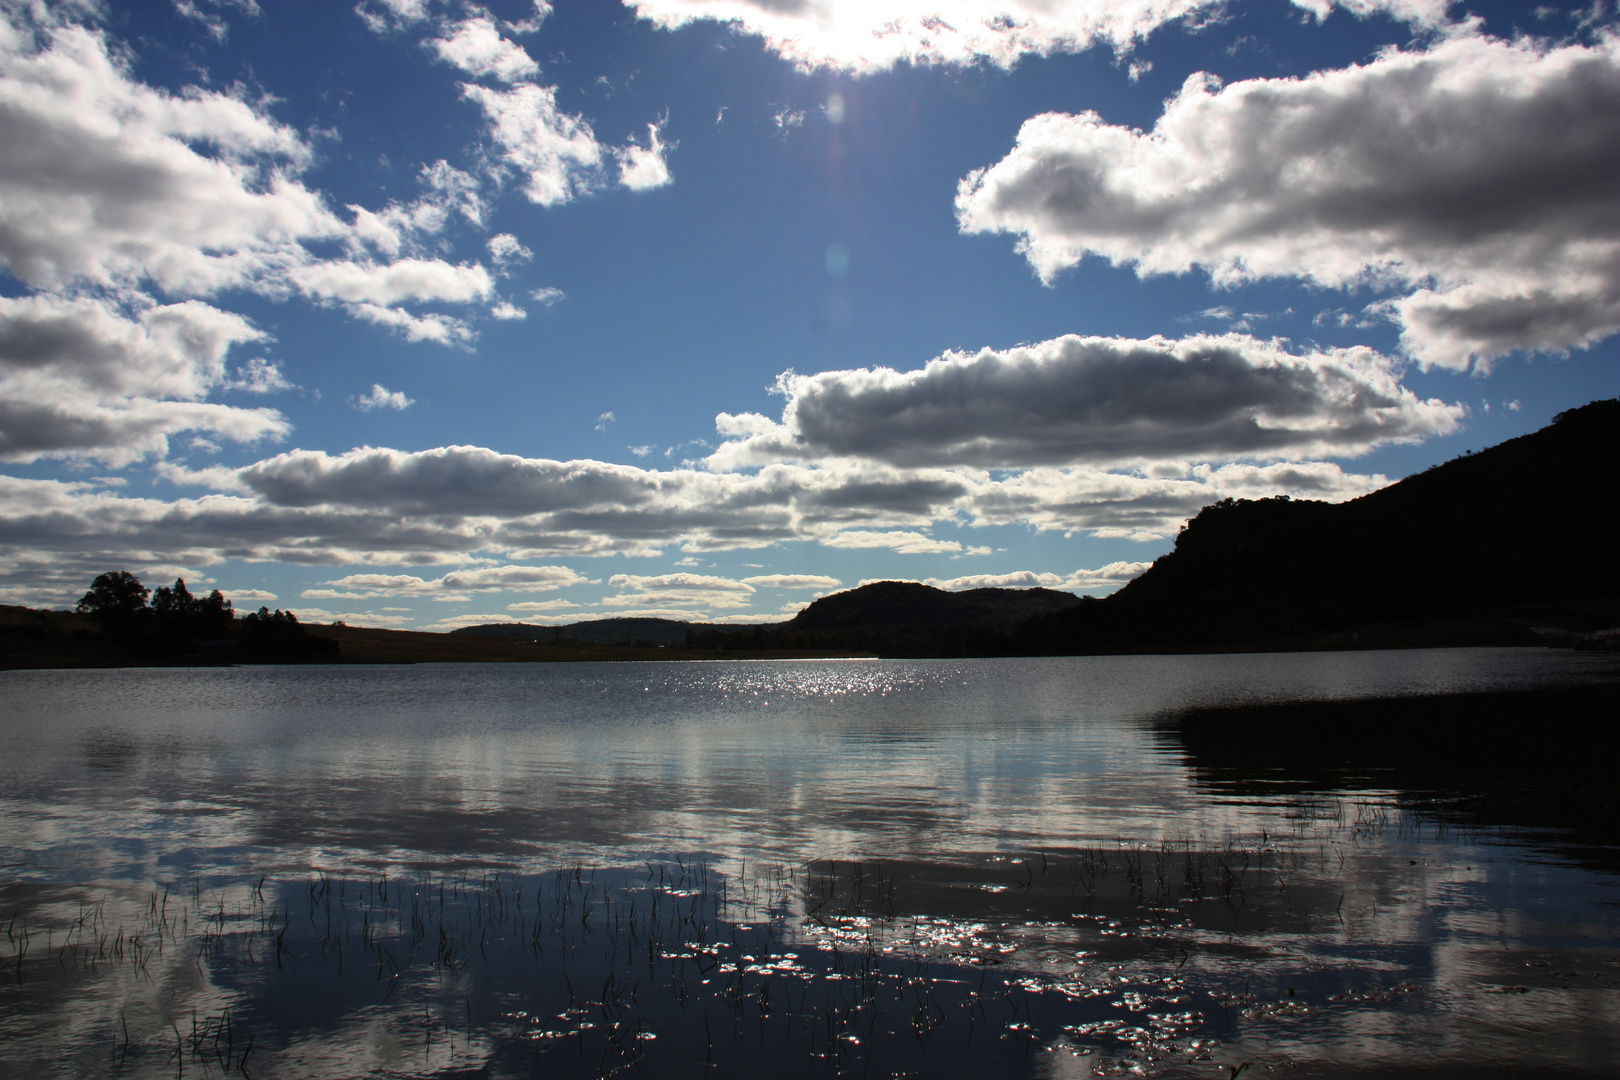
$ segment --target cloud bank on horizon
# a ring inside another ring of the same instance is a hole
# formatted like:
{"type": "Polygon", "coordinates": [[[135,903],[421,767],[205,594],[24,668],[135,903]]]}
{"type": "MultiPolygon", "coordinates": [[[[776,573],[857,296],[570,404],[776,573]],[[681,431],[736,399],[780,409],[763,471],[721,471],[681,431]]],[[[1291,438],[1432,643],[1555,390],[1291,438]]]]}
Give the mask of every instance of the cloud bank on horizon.
{"type": "Polygon", "coordinates": [[[625,5],[367,0],[306,28],[258,5],[187,3],[130,13],[89,0],[0,0],[0,594],[2,602],[65,607],[107,568],[218,585],[244,602],[281,601],[309,618],[428,628],[637,615],[715,621],[782,620],[818,594],[890,576],[951,588],[1046,587],[1101,594],[1140,574],[1200,507],[1224,497],[1353,498],[1460,451],[1458,439],[1517,435],[1613,386],[1620,317],[1620,31],[1604,7],[1528,8],[1496,24],[1431,1],[1251,4],[891,0],[627,0],[625,5]]]}

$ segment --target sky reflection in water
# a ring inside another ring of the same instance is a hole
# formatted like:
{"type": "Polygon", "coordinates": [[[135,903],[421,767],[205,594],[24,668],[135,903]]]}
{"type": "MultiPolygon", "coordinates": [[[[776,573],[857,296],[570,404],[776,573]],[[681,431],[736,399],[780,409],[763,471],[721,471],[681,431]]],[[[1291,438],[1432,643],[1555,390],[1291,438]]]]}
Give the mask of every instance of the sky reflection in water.
{"type": "Polygon", "coordinates": [[[1603,676],[1610,666],[1592,657],[1523,650],[1442,650],[1404,653],[962,661],[200,670],[5,673],[11,752],[1,774],[6,918],[3,1066],[36,1072],[65,1045],[57,1075],[239,1070],[246,1038],[251,1076],[416,1075],[488,1067],[494,1075],[596,1075],[638,1062],[657,1075],[746,1075],[753,1070],[1090,1075],[1093,1070],[1208,1075],[1221,1063],[1310,1074],[1427,1065],[1459,1073],[1555,1068],[1596,1075],[1620,1055],[1613,878],[1532,848],[1409,812],[1390,791],[1319,791],[1258,798],[1202,783],[1153,733],[1150,718],[1194,705],[1537,686],[1603,676]],[[422,934],[423,895],[450,882],[422,934]],[[576,866],[589,872],[559,892],[557,868],[576,866]]]}

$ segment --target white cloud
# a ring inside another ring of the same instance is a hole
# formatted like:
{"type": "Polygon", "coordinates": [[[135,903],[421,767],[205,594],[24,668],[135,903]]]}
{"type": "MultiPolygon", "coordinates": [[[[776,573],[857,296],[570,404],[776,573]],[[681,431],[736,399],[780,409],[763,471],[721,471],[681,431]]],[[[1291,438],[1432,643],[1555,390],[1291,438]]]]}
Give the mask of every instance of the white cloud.
{"type": "Polygon", "coordinates": [[[221,13],[222,9],[233,9],[248,17],[259,17],[262,12],[256,0],[174,0],[174,9],[181,16],[198,22],[218,42],[222,43],[227,39],[229,27],[221,13]]]}
{"type": "Polygon", "coordinates": [[[629,591],[602,599],[599,605],[606,608],[632,608],[643,610],[680,606],[683,610],[698,608],[727,609],[746,607],[755,591],[753,587],[740,581],[709,575],[675,573],[662,575],[614,575],[609,579],[608,586],[629,591]]]}
{"type": "Polygon", "coordinates": [[[589,582],[587,578],[568,568],[559,566],[534,566],[508,565],[458,571],[445,575],[441,580],[445,588],[473,591],[504,590],[522,592],[543,592],[589,582]]]}
{"type": "Polygon", "coordinates": [[[430,341],[447,345],[467,345],[476,339],[476,333],[462,320],[451,316],[435,313],[416,316],[402,309],[382,306],[374,303],[346,304],[346,310],[352,316],[397,330],[409,341],[430,341]]]}
{"type": "Polygon", "coordinates": [[[530,298],[544,306],[550,306],[566,298],[566,294],[562,290],[551,287],[541,287],[530,293],[530,298]]]}
{"type": "Polygon", "coordinates": [[[1193,76],[1169,102],[1151,132],[1108,124],[1097,113],[1040,115],[1024,123],[1011,154],[961,181],[956,207],[963,231],[1017,233],[1021,250],[1044,280],[1094,254],[1147,275],[1205,269],[1218,285],[1271,277],[1296,278],[1321,286],[1393,289],[1398,295],[1374,308],[1400,323],[1403,349],[1422,364],[1462,369],[1514,351],[1583,348],[1620,330],[1620,178],[1613,147],[1620,145],[1620,36],[1603,35],[1593,43],[1552,46],[1532,39],[1495,40],[1467,25],[1420,51],[1388,50],[1366,64],[1300,78],[1247,80],[1224,86],[1210,76],[1193,76]]]}
{"type": "Polygon", "coordinates": [[[507,21],[503,20],[503,24],[510,33],[521,35],[531,34],[538,31],[546,18],[550,15],[553,10],[549,0],[532,0],[533,13],[529,18],[513,21],[507,21]]]}
{"type": "Polygon", "coordinates": [[[954,591],[982,588],[1043,588],[1067,591],[1111,591],[1145,572],[1153,564],[1139,561],[1117,561],[1097,569],[1081,569],[1067,575],[1044,572],[1021,571],[998,574],[967,575],[950,579],[927,578],[923,583],[938,588],[954,591]]]}
{"type": "Polygon", "coordinates": [[[533,251],[526,247],[511,233],[501,233],[490,238],[486,245],[494,262],[503,269],[515,263],[532,261],[534,255],[533,251]]]}
{"type": "Polygon", "coordinates": [[[446,632],[470,626],[477,626],[495,624],[513,624],[522,622],[545,621],[521,619],[505,614],[464,614],[445,618],[423,626],[422,630],[433,632],[446,632]]]}
{"type": "MultiPolygon", "coordinates": [[[[1009,68],[1025,56],[1079,51],[1101,43],[1123,52],[1164,24],[1191,15],[1206,15],[1220,9],[1215,0],[959,0],[626,0],[640,17],[669,30],[703,19],[731,24],[738,32],[762,38],[768,48],[802,68],[835,68],[867,75],[900,64],[991,64],[1009,68]]],[[[1425,26],[1441,23],[1448,5],[1444,0],[1350,0],[1340,5],[1359,15],[1382,11],[1425,26]]],[[[1335,6],[1327,0],[1294,0],[1321,19],[1335,6]]]]}
{"type": "Polygon", "coordinates": [[[581,605],[565,600],[557,599],[555,600],[520,602],[506,605],[507,610],[522,613],[530,613],[549,612],[570,609],[580,609],[581,605]]]}
{"type": "MultiPolygon", "coordinates": [[[[391,202],[378,212],[351,203],[347,208],[354,217],[353,240],[371,246],[391,258],[408,249],[418,250],[424,241],[443,232],[456,215],[476,226],[482,224],[485,208],[477,179],[469,173],[455,168],[442,159],[420,167],[418,181],[427,191],[408,204],[391,202]]],[[[511,238],[505,234],[490,239],[490,249],[498,264],[506,252],[496,246],[511,238]]]]}
{"type": "Polygon", "coordinates": [[[673,181],[665,156],[674,146],[661,141],[661,123],[649,123],[647,127],[648,133],[648,145],[644,147],[633,142],[613,151],[619,166],[619,184],[632,190],[641,191],[666,186],[673,181]]]}
{"type": "Polygon", "coordinates": [[[407,574],[356,573],[326,582],[324,587],[304,590],[301,597],[319,599],[357,599],[384,596],[438,596],[464,593],[502,591],[524,593],[544,592],[578,584],[588,583],[589,579],[565,567],[506,565],[454,571],[433,580],[407,574]]]}
{"type": "Polygon", "coordinates": [[[761,588],[780,588],[789,589],[822,590],[838,588],[842,583],[838,578],[822,575],[782,574],[756,576],[742,579],[742,583],[761,588]]]}
{"type": "MultiPolygon", "coordinates": [[[[641,618],[696,622],[716,622],[729,620],[712,618],[705,610],[668,607],[647,607],[613,611],[586,621],[599,621],[606,618],[641,618]]],[[[564,619],[558,618],[553,621],[560,622],[564,619]]],[[[567,621],[581,621],[571,619],[567,621]]]]}
{"type": "Polygon", "coordinates": [[[462,85],[462,95],[480,107],[489,125],[489,134],[498,147],[497,162],[523,176],[523,190],[531,202],[547,206],[559,205],[588,192],[597,184],[605,149],[596,139],[589,123],[579,116],[559,112],[556,105],[556,88],[524,83],[507,90],[497,90],[470,83],[462,85]]]}
{"type": "Polygon", "coordinates": [[[285,376],[279,364],[257,357],[247,361],[238,368],[236,373],[225,385],[228,389],[257,394],[265,394],[297,389],[285,376]]]}
{"type": "MultiPolygon", "coordinates": [[[[0,299],[0,460],[29,461],[42,457],[71,457],[122,465],[167,451],[169,437],[184,432],[208,433],[239,442],[281,438],[291,429],[280,413],[269,409],[248,409],[202,402],[209,393],[232,385],[225,361],[232,346],[266,337],[244,319],[197,301],[150,307],[130,316],[106,301],[35,296],[0,299]]],[[[248,376],[268,380],[275,368],[249,366],[248,376]]]]}
{"type": "MultiPolygon", "coordinates": [[[[557,86],[539,83],[540,67],[524,48],[502,34],[534,33],[551,10],[549,3],[535,3],[533,17],[515,22],[501,21],[477,5],[467,5],[461,19],[430,18],[425,4],[386,1],[387,11],[370,11],[363,2],[358,12],[376,32],[396,32],[427,22],[433,27],[421,45],[474,80],[487,79],[505,85],[491,86],[475,81],[460,83],[461,96],[479,109],[485,119],[485,167],[500,185],[515,174],[530,202],[546,206],[557,206],[614,183],[607,172],[614,165],[618,184],[638,191],[671,183],[666,154],[673,146],[662,139],[662,119],[648,125],[647,145],[608,146],[598,141],[588,120],[557,107],[557,86]]],[[[499,268],[513,260],[493,245],[511,237],[496,237],[491,250],[499,268]]],[[[518,245],[508,251],[525,259],[533,254],[518,245]]]]}
{"type": "Polygon", "coordinates": [[[354,10],[374,33],[387,33],[422,22],[428,17],[431,0],[361,0],[354,10]],[[374,5],[382,10],[373,10],[374,5]]]}
{"type": "Polygon", "coordinates": [[[295,176],[311,159],[303,137],[233,95],[194,89],[178,97],[134,81],[112,56],[102,35],[81,26],[59,26],[44,33],[44,48],[33,50],[33,37],[0,12],[0,145],[0,193],[6,212],[0,232],[0,263],[32,288],[52,288],[78,282],[125,288],[151,283],[172,294],[206,295],[229,288],[277,289],[286,269],[305,262],[304,241],[344,237],[349,229],[295,176]]]}
{"type": "Polygon", "coordinates": [[[252,605],[269,604],[276,604],[279,598],[277,593],[259,589],[223,589],[222,593],[232,604],[235,609],[246,609],[252,605]]]}
{"type": "Polygon", "coordinates": [[[497,304],[490,309],[491,316],[501,321],[513,321],[527,319],[527,310],[505,301],[497,304]]]}
{"type": "MultiPolygon", "coordinates": [[[[1038,531],[1163,540],[1203,506],[1225,497],[1256,498],[1284,494],[1337,501],[1366,493],[1389,481],[1318,462],[1212,466],[1162,463],[1152,473],[1042,467],[1002,476],[968,468],[899,470],[865,463],[766,466],[749,475],[692,469],[650,470],[604,462],[532,460],[472,446],[412,452],[366,447],[338,455],[297,449],[242,468],[163,466],[159,474],[189,488],[212,488],[215,493],[164,499],[86,481],[37,480],[0,475],[0,588],[81,595],[85,582],[112,565],[143,574],[152,566],[212,567],[230,559],[373,569],[380,578],[343,577],[319,584],[335,594],[438,598],[517,588],[509,583],[455,577],[482,559],[514,564],[614,553],[652,555],[674,548],[689,554],[756,549],[796,542],[966,556],[964,544],[929,537],[932,526],[1017,526],[1038,531]],[[443,578],[394,574],[393,567],[445,566],[443,578]]],[[[740,597],[748,581],[714,589],[660,574],[641,578],[635,591],[740,597]]]]}
{"type": "Polygon", "coordinates": [[[1146,572],[1152,566],[1151,562],[1135,561],[1117,561],[1094,570],[1080,569],[1068,576],[1060,588],[1073,591],[1115,588],[1146,572]]]}
{"type": "MultiPolygon", "coordinates": [[[[400,254],[413,252],[457,214],[478,223],[481,211],[474,178],[441,162],[422,168],[423,197],[373,213],[357,206],[348,225],[298,178],[313,158],[307,139],[240,92],[187,87],[171,94],[134,79],[121,46],[72,19],[94,13],[89,5],[5,5],[0,18],[0,265],[29,290],[23,298],[0,298],[0,456],[11,461],[61,455],[120,464],[168,452],[170,439],[184,432],[199,450],[285,435],[291,427],[276,410],[238,408],[205,400],[218,391],[269,393],[292,388],[278,365],[258,356],[231,373],[226,364],[231,347],[268,339],[247,320],[201,300],[240,290],[279,301],[297,293],[421,339],[464,345],[473,335],[463,321],[443,314],[414,315],[393,306],[405,300],[469,303],[490,297],[494,286],[484,267],[400,254]],[[310,244],[342,247],[347,257],[317,259],[310,244]]],[[[180,12],[206,21],[225,9],[256,15],[250,0],[225,0],[180,12]]]]}
{"type": "Polygon", "coordinates": [[[391,306],[406,300],[438,300],[463,303],[487,298],[494,290],[494,281],[483,266],[475,263],[451,264],[442,260],[404,259],[390,264],[372,265],[346,261],[328,261],[300,268],[292,273],[291,278],[301,289],[318,298],[391,306]]]}
{"type": "Polygon", "coordinates": [[[298,618],[306,624],[341,622],[348,626],[381,629],[393,629],[407,625],[414,621],[413,617],[408,615],[388,614],[381,615],[370,612],[336,612],[322,608],[300,607],[294,611],[298,618]]]}
{"type": "Polygon", "coordinates": [[[1056,464],[1114,467],[1171,458],[1274,459],[1300,455],[1355,455],[1389,442],[1412,441],[1453,432],[1466,411],[1460,406],[1420,400],[1399,383],[1395,366],[1369,348],[1329,349],[1296,355],[1277,342],[1230,334],[1142,340],[1070,336],[1006,350],[944,355],[917,371],[902,373],[886,368],[781,376],[776,388],[788,398],[780,424],[757,414],[719,414],[716,429],[730,437],[708,460],[712,468],[730,469],[783,460],[862,458],[903,466],[966,465],[990,468],[1056,464]]]}
{"type": "Polygon", "coordinates": [[[361,411],[371,411],[375,409],[383,409],[402,411],[415,403],[401,391],[390,391],[380,384],[373,384],[369,392],[354,399],[354,406],[361,411]]]}
{"type": "Polygon", "coordinates": [[[939,540],[914,531],[898,530],[885,531],[851,530],[821,539],[823,546],[846,549],[863,549],[886,548],[901,554],[932,554],[961,552],[964,546],[958,542],[939,540]]]}
{"type": "Polygon", "coordinates": [[[436,301],[462,304],[486,299],[494,292],[494,282],[486,268],[476,263],[451,264],[439,259],[408,258],[385,264],[345,260],[324,261],[292,270],[288,276],[295,286],[314,299],[338,301],[351,316],[395,329],[409,341],[431,341],[449,345],[466,345],[477,337],[463,319],[440,313],[414,314],[396,305],[404,301],[436,301]]]}
{"type": "Polygon", "coordinates": [[[595,430],[601,432],[605,432],[608,426],[613,423],[616,419],[612,411],[607,411],[599,415],[594,426],[595,430]]]}
{"type": "Polygon", "coordinates": [[[508,83],[524,81],[538,74],[539,66],[522,47],[502,37],[492,17],[486,13],[446,26],[447,36],[429,39],[426,44],[440,59],[475,77],[489,77],[508,83]]]}
{"type": "Polygon", "coordinates": [[[959,591],[982,588],[1041,588],[1056,589],[1061,588],[1065,579],[1059,574],[1022,571],[1006,573],[969,575],[950,579],[927,578],[921,583],[948,591],[959,591]]]}

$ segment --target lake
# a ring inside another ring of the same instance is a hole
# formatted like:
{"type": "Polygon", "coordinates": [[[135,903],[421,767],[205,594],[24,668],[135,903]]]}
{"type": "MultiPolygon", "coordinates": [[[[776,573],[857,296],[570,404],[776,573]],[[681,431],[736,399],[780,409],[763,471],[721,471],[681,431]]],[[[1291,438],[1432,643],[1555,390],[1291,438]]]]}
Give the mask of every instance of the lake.
{"type": "MultiPolygon", "coordinates": [[[[1397,750],[1385,762],[1350,729],[1322,768],[1302,766],[1186,735],[1175,717],[1278,703],[1409,702],[1418,696],[1614,685],[1614,658],[1526,648],[1353,653],[960,660],[201,668],[0,672],[6,754],[0,765],[0,1076],[610,1076],[860,1075],[864,1076],[1607,1075],[1620,1057],[1620,927],[1613,823],[1578,806],[1566,822],[1528,816],[1472,771],[1430,782],[1397,750]]],[[[1534,740],[1544,717],[1494,717],[1492,738],[1534,740]]]]}

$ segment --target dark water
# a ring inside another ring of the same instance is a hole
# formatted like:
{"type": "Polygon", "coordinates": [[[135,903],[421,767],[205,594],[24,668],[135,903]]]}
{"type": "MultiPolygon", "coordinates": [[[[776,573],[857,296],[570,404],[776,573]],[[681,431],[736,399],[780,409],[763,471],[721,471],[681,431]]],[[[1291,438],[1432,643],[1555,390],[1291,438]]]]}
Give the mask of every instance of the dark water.
{"type": "MultiPolygon", "coordinates": [[[[498,1076],[1027,1075],[1245,1075],[1607,1075],[1620,1055],[1620,899],[1605,827],[1550,829],[1455,789],[1421,792],[1406,751],[1369,752],[1366,723],[1313,706],[1281,723],[1342,725],[1347,749],[1318,769],[1166,722],[1193,709],[1613,684],[1613,660],[1538,650],[1432,650],[1357,654],[866,662],[201,669],[0,673],[7,752],[0,764],[0,1075],[498,1076]]],[[[1548,719],[1531,711],[1490,720],[1531,735],[1548,719]]]]}

